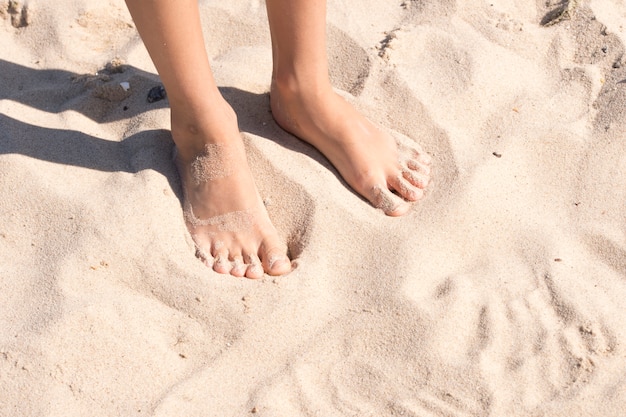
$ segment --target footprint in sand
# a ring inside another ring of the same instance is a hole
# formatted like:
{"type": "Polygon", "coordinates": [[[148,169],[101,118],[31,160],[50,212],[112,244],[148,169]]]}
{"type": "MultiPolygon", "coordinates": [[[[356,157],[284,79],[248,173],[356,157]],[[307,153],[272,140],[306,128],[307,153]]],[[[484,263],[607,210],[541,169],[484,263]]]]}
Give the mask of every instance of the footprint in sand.
{"type": "Polygon", "coordinates": [[[113,50],[116,51],[121,51],[127,46],[129,39],[133,39],[135,35],[134,25],[126,9],[121,7],[112,7],[100,8],[94,2],[93,6],[86,9],[76,17],[75,22],[71,30],[80,34],[77,38],[91,51],[95,54],[113,50]]]}
{"type": "Polygon", "coordinates": [[[289,255],[292,260],[297,259],[306,248],[311,234],[316,204],[311,195],[300,185],[289,179],[276,168],[278,161],[271,161],[266,158],[254,142],[259,139],[249,134],[244,134],[247,156],[250,167],[254,174],[257,187],[267,209],[268,213],[280,235],[286,240],[289,255]]]}
{"type": "Polygon", "coordinates": [[[331,81],[335,87],[348,92],[354,96],[358,96],[364,89],[365,83],[369,76],[372,64],[369,57],[368,53],[362,48],[350,37],[344,32],[334,26],[329,25],[328,30],[327,48],[331,81]]]}
{"type": "Polygon", "coordinates": [[[32,21],[32,10],[29,5],[16,1],[12,0],[7,2],[5,1],[0,2],[0,17],[5,18],[7,15],[10,16],[11,23],[14,28],[22,28],[26,27],[30,25],[32,21]]]}
{"type": "Polygon", "coordinates": [[[479,382],[469,385],[464,382],[470,377],[462,367],[439,367],[428,357],[424,355],[425,339],[428,339],[427,324],[407,306],[391,305],[385,300],[380,308],[375,307],[352,311],[327,326],[312,339],[306,350],[301,350],[289,360],[286,368],[281,374],[259,389],[251,400],[269,415],[304,415],[303,410],[309,410],[311,415],[407,416],[438,415],[455,416],[488,415],[484,389],[479,382]]]}

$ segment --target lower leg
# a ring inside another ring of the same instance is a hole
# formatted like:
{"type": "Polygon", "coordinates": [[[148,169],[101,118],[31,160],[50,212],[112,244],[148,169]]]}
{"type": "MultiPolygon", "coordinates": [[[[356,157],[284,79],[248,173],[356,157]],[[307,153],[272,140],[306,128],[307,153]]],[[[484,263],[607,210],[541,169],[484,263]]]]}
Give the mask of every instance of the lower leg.
{"type": "Polygon", "coordinates": [[[197,0],[182,0],[175,2],[168,0],[127,0],[127,5],[167,91],[171,109],[172,136],[177,148],[177,165],[183,186],[185,218],[187,226],[197,246],[200,257],[217,272],[258,279],[265,272],[276,275],[288,272],[291,268],[285,246],[271,223],[255,185],[245,157],[245,150],[238,130],[236,114],[220,94],[213,77],[203,41],[197,0]]]}
{"type": "Polygon", "coordinates": [[[207,126],[199,126],[200,121],[210,122],[211,132],[215,140],[222,138],[230,139],[237,134],[234,112],[223,99],[214,80],[204,45],[197,2],[193,0],[174,2],[163,0],[158,1],[127,0],[127,4],[137,28],[166,88],[171,109],[173,135],[179,152],[185,155],[201,151],[205,140],[207,126]],[[223,131],[214,131],[216,127],[220,127],[223,131]],[[218,122],[226,119],[228,123],[218,122]]]}
{"type": "Polygon", "coordinates": [[[429,182],[430,158],[415,142],[401,145],[362,116],[350,105],[334,92],[329,80],[325,41],[326,21],[326,4],[324,0],[266,0],[271,31],[274,63],[272,79],[271,100],[273,116],[283,128],[313,145],[325,155],[349,184],[376,207],[381,208],[387,215],[402,215],[408,211],[412,202],[420,199],[429,182]]]}

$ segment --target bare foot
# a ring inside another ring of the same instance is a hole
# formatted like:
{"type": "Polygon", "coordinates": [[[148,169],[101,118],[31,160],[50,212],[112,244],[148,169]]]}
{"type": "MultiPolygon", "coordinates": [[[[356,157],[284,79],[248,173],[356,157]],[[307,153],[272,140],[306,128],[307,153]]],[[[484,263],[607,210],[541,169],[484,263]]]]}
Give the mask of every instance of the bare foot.
{"type": "Polygon", "coordinates": [[[318,91],[306,93],[296,88],[283,88],[273,81],[271,92],[271,104],[273,116],[279,125],[289,132],[313,145],[327,157],[351,187],[371,202],[374,207],[382,209],[389,216],[399,216],[405,214],[410,208],[412,203],[422,198],[430,180],[430,156],[416,143],[399,143],[388,134],[380,130],[329,87],[318,91]]]}
{"type": "Polygon", "coordinates": [[[176,163],[181,178],[184,195],[184,213],[187,227],[196,245],[198,257],[217,272],[239,277],[260,278],[265,272],[271,275],[281,275],[291,271],[291,264],[286,254],[287,250],[271,222],[256,187],[247,162],[243,142],[237,129],[236,116],[228,105],[221,118],[218,131],[213,123],[180,125],[173,114],[172,131],[174,138],[186,137],[178,143],[194,143],[194,148],[178,149],[176,163]]]}

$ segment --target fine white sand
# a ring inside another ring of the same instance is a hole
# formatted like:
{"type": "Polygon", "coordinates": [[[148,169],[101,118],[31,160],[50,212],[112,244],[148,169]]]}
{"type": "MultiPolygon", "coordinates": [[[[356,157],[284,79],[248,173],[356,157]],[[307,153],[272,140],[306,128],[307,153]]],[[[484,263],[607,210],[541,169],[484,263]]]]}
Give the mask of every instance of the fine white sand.
{"type": "Polygon", "coordinates": [[[296,258],[297,268],[289,276],[253,281],[215,274],[196,259],[183,219],[180,184],[171,157],[168,100],[148,104],[146,96],[160,81],[122,0],[31,1],[25,8],[0,0],[0,416],[323,416],[567,416],[623,417],[626,412],[626,5],[622,0],[573,0],[561,19],[557,0],[520,1],[328,0],[328,47],[334,85],[367,116],[385,128],[420,142],[434,157],[434,186],[405,218],[387,218],[351,191],[319,152],[279,129],[272,119],[268,101],[271,54],[264,4],[260,0],[201,1],[207,47],[222,93],[237,111],[255,175],[271,216],[296,258]]]}

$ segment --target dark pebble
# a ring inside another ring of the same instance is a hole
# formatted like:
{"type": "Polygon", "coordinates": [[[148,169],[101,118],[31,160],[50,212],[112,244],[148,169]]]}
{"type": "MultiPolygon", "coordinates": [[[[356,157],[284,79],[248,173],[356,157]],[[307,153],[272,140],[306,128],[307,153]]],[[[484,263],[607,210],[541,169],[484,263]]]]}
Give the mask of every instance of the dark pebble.
{"type": "Polygon", "coordinates": [[[497,152],[493,152],[492,154],[496,157],[499,158],[503,157],[501,156],[503,155],[497,152]]]}
{"type": "Polygon", "coordinates": [[[166,92],[163,86],[159,85],[152,88],[149,92],[147,97],[147,101],[150,103],[156,102],[162,100],[166,98],[166,92]]]}

